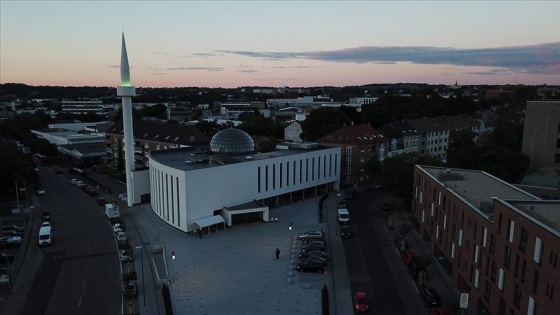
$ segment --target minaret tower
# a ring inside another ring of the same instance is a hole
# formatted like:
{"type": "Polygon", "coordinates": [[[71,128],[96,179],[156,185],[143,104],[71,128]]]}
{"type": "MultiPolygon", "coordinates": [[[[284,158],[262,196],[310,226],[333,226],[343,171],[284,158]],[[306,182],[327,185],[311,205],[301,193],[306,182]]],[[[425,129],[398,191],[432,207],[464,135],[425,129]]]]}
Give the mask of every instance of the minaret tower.
{"type": "Polygon", "coordinates": [[[125,41],[124,33],[122,33],[122,38],[121,61],[120,67],[121,81],[121,86],[117,87],[117,95],[122,97],[122,108],[124,131],[125,157],[127,194],[127,203],[129,207],[133,205],[134,184],[133,182],[132,173],[135,169],[133,135],[132,112],[132,106],[131,97],[135,95],[135,88],[130,83],[130,72],[125,41]]]}

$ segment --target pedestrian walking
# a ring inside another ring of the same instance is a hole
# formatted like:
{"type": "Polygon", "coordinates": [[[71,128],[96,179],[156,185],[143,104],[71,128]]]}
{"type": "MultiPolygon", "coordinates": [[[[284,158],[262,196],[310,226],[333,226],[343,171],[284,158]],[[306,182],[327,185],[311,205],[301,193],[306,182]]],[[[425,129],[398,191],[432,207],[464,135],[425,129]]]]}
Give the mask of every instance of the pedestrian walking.
{"type": "Polygon", "coordinates": [[[200,228],[198,231],[199,239],[203,238],[202,237],[202,231],[200,228]]]}
{"type": "Polygon", "coordinates": [[[276,248],[275,252],[276,258],[277,259],[279,259],[280,252],[279,248],[276,248]]]}

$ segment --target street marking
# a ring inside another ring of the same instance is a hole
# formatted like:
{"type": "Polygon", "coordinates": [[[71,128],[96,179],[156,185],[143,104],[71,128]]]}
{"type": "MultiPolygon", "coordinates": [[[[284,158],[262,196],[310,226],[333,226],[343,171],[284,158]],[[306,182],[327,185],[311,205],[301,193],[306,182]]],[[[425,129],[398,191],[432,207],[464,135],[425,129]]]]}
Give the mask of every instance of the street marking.
{"type": "Polygon", "coordinates": [[[78,305],[78,307],[81,307],[82,297],[80,297],[78,305]]]}

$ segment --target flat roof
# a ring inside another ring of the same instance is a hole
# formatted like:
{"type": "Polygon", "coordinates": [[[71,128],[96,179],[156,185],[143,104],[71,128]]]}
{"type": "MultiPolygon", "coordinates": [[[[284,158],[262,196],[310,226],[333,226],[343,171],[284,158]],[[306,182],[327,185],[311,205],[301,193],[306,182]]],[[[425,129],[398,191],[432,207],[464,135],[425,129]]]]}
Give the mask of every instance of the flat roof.
{"type": "MultiPolygon", "coordinates": [[[[199,160],[197,163],[192,162],[195,158],[197,151],[193,148],[176,148],[161,150],[150,151],[150,158],[166,166],[181,170],[186,171],[204,168],[217,167],[223,165],[242,163],[257,160],[263,160],[273,158],[300,154],[303,153],[325,150],[331,150],[333,147],[318,147],[313,149],[301,150],[292,149],[284,150],[280,150],[264,153],[256,153],[237,156],[233,156],[234,159],[223,164],[217,163],[209,163],[208,159],[199,160]]],[[[200,155],[202,158],[204,155],[200,155]]]]}
{"type": "Polygon", "coordinates": [[[439,167],[423,166],[418,166],[428,173],[445,187],[455,193],[478,209],[483,212],[481,205],[483,202],[493,204],[493,198],[520,200],[541,200],[541,199],[510,184],[492,175],[482,171],[474,170],[456,169],[439,167]]]}
{"type": "Polygon", "coordinates": [[[523,201],[513,201],[507,200],[505,201],[515,207],[521,211],[534,218],[543,224],[554,230],[560,235],[560,201],[556,200],[553,201],[545,200],[539,202],[523,201]]]}

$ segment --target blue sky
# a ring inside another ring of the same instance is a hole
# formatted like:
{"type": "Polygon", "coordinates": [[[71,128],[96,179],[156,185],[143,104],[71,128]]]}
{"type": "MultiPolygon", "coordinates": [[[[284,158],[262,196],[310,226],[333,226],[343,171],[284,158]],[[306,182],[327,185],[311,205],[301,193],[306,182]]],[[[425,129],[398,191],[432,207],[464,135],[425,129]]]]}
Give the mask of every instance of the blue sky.
{"type": "Polygon", "coordinates": [[[133,86],[182,86],[232,87],[245,86],[336,86],[407,82],[438,84],[533,84],[560,85],[560,2],[552,1],[301,1],[2,1],[0,5],[0,83],[17,82],[35,85],[110,86],[119,84],[120,38],[123,28],[126,36],[133,86]]]}

